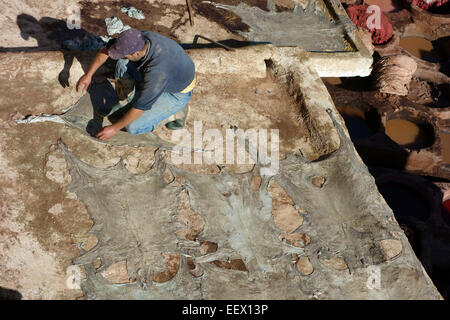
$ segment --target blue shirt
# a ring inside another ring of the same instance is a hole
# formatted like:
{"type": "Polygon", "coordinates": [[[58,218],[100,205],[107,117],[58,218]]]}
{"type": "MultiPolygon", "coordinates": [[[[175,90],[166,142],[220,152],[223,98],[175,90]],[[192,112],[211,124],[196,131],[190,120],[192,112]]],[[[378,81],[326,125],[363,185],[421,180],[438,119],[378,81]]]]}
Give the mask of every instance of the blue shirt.
{"type": "Polygon", "coordinates": [[[156,33],[148,31],[142,31],[142,35],[149,43],[149,47],[146,54],[141,60],[134,62],[128,62],[134,64],[142,77],[143,81],[136,81],[136,88],[134,98],[130,104],[135,108],[142,110],[150,110],[153,104],[164,92],[177,93],[183,90],[190,85],[194,78],[195,74],[195,66],[193,62],[181,46],[176,42],[166,37],[156,33]]]}

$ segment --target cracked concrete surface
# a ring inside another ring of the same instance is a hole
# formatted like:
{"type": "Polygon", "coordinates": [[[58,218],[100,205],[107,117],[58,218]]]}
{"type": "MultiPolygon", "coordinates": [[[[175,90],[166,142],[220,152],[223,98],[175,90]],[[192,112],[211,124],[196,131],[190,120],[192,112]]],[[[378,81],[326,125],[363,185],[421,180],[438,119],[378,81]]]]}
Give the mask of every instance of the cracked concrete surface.
{"type": "Polygon", "coordinates": [[[329,111],[341,139],[340,148],[322,160],[311,162],[293,153],[281,162],[279,175],[262,178],[258,188],[251,188],[251,181],[258,172],[258,166],[248,173],[234,174],[223,170],[217,174],[200,175],[180,169],[166,162],[163,150],[159,149],[155,155],[156,160],[151,170],[138,176],[128,172],[121,161],[113,167],[102,169],[89,166],[75,158],[62,143],[58,144],[69,165],[72,182],[69,187],[87,207],[95,223],[90,232],[99,238],[98,246],[76,258],[75,263],[85,265],[88,278],[80,284],[88,299],[308,299],[320,293],[321,298],[339,298],[344,291],[346,299],[421,299],[440,298],[395,220],[392,212],[376,189],[374,180],[359,159],[344,130],[335,118],[334,111],[329,111]],[[275,212],[281,207],[279,198],[272,199],[266,189],[271,179],[277,182],[296,206],[300,206],[304,222],[294,229],[286,230],[292,235],[307,234],[311,241],[297,247],[279,236],[283,230],[276,226],[275,212]],[[191,241],[176,235],[176,230],[184,226],[176,220],[177,198],[184,189],[188,191],[191,209],[204,219],[204,229],[191,241]],[[109,283],[99,274],[104,268],[125,259],[129,276],[136,282],[119,286],[109,283]],[[163,284],[150,281],[155,274],[164,270],[166,261],[161,256],[165,252],[178,253],[181,260],[175,277],[163,284]],[[366,285],[370,275],[367,270],[372,266],[379,266],[382,284],[378,290],[370,290],[366,285]],[[241,259],[248,271],[219,268],[209,261],[241,259]],[[309,261],[315,272],[299,272],[294,254],[309,261]],[[215,242],[218,248],[215,252],[206,255],[199,250],[202,241],[215,242]],[[166,168],[182,179],[180,184],[165,182],[163,178],[166,168]],[[312,180],[317,175],[326,177],[326,182],[320,187],[314,186],[312,180]],[[92,265],[95,258],[101,258],[102,264],[96,274],[92,265]],[[188,257],[194,266],[192,271],[187,262],[188,257]]]}

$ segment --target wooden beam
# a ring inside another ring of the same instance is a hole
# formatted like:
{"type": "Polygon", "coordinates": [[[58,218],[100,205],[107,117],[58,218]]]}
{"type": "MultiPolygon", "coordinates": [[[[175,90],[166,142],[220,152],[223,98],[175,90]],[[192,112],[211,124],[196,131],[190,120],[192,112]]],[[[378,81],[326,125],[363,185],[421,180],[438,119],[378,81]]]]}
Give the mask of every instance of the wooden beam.
{"type": "Polygon", "coordinates": [[[188,10],[190,21],[190,25],[192,26],[194,25],[193,14],[194,11],[193,10],[191,0],[186,0],[187,4],[188,10]]]}

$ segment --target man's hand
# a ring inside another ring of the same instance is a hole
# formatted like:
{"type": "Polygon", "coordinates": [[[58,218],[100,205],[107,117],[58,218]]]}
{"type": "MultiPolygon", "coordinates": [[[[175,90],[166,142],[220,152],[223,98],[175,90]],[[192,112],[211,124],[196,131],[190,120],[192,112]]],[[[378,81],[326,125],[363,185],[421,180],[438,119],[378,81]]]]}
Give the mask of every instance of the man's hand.
{"type": "Polygon", "coordinates": [[[114,126],[107,126],[103,128],[96,136],[98,139],[104,141],[109,139],[115,135],[119,130],[114,126]]]}
{"type": "Polygon", "coordinates": [[[90,75],[84,74],[79,80],[76,88],[78,93],[79,92],[81,88],[83,91],[83,93],[86,93],[87,89],[90,84],[92,80],[92,78],[90,75]]]}

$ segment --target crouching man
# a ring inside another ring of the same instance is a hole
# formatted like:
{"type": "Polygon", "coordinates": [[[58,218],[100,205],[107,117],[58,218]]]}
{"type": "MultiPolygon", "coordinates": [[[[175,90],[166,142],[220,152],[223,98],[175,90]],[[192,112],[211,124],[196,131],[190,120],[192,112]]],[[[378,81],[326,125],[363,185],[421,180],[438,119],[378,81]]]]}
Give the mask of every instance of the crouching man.
{"type": "Polygon", "coordinates": [[[131,80],[134,84],[134,97],[131,98],[132,94],[128,95],[129,103],[124,106],[120,102],[101,116],[109,116],[120,109],[126,111],[113,125],[104,127],[96,136],[101,140],[106,140],[112,137],[124,127],[131,134],[135,135],[153,131],[164,123],[172,130],[180,129],[184,126],[189,109],[187,104],[191,98],[195,84],[195,65],[179,44],[172,40],[159,34],[148,31],[139,31],[135,29],[128,29],[120,34],[117,38],[112,40],[97,54],[87,72],[79,81],[77,85],[77,91],[86,91],[91,81],[93,75],[106,61],[109,57],[117,61],[115,75],[117,82],[131,80]],[[172,121],[166,122],[169,117],[176,114],[182,116],[172,121]]]}

